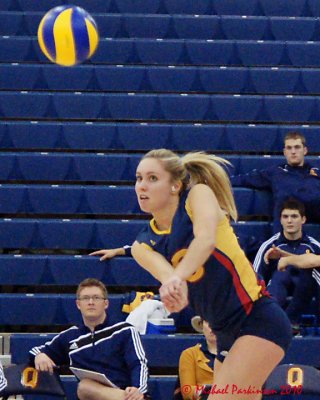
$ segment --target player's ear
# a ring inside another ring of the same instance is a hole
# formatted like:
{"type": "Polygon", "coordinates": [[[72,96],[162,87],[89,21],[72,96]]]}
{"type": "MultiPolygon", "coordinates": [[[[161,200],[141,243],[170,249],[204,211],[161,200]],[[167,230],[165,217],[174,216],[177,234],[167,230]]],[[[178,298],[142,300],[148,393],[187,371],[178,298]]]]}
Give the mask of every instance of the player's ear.
{"type": "Polygon", "coordinates": [[[171,192],[174,193],[179,193],[181,189],[182,185],[183,184],[179,181],[175,182],[174,182],[171,187],[171,192]]]}

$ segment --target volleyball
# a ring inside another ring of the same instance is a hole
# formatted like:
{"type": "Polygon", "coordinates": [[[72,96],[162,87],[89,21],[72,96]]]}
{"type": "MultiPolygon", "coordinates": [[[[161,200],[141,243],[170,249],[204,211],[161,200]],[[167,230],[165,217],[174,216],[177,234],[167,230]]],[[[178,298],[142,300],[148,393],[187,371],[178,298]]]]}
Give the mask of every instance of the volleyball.
{"type": "Polygon", "coordinates": [[[68,5],[56,7],[50,10],[45,14],[40,23],[38,29],[38,39],[39,45],[43,53],[50,61],[63,66],[74,66],[86,60],[92,56],[96,50],[98,45],[99,39],[97,24],[91,15],[84,9],[76,6],[68,5]]]}

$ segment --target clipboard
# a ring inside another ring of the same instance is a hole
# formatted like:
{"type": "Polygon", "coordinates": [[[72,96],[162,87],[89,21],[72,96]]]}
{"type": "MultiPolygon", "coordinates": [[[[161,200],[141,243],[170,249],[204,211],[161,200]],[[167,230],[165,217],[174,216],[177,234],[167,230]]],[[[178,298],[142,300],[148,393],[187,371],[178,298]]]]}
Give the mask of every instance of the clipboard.
{"type": "Polygon", "coordinates": [[[85,379],[91,379],[103,384],[108,387],[117,388],[117,386],[110,381],[104,374],[89,370],[73,367],[70,366],[70,369],[75,376],[80,380],[85,379]]]}

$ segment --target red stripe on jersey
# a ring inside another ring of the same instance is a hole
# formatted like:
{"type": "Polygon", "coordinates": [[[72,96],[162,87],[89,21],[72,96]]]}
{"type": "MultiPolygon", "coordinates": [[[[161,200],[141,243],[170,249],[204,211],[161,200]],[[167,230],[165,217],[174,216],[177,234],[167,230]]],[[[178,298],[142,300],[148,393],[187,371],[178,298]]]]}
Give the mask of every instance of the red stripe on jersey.
{"type": "Polygon", "coordinates": [[[221,253],[216,250],[212,253],[212,254],[220,263],[221,264],[231,273],[235,290],[242,305],[247,315],[249,315],[252,309],[253,305],[252,299],[250,297],[244,288],[241,282],[238,274],[233,263],[232,264],[231,260],[221,253]]]}

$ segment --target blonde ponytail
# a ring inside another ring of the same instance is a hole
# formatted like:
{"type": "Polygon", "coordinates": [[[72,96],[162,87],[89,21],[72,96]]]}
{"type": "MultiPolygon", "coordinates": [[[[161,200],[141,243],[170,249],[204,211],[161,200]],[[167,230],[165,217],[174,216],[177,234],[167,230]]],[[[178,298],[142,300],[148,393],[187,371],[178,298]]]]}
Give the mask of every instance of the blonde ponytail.
{"type": "Polygon", "coordinates": [[[198,183],[206,184],[213,190],[222,209],[226,211],[232,219],[236,221],[238,216],[230,181],[227,173],[225,169],[226,166],[231,165],[228,161],[223,158],[201,152],[194,152],[192,153],[188,153],[180,159],[181,160],[189,176],[189,185],[192,186],[198,183]]]}
{"type": "Polygon", "coordinates": [[[163,165],[166,171],[170,173],[173,181],[180,181],[182,184],[182,191],[198,183],[202,183],[207,185],[213,190],[222,209],[226,211],[233,220],[237,220],[237,211],[228,174],[226,172],[224,167],[231,165],[228,161],[222,158],[207,154],[203,152],[192,152],[180,157],[175,153],[167,149],[156,149],[148,152],[143,158],[154,158],[159,160],[163,165]]]}

